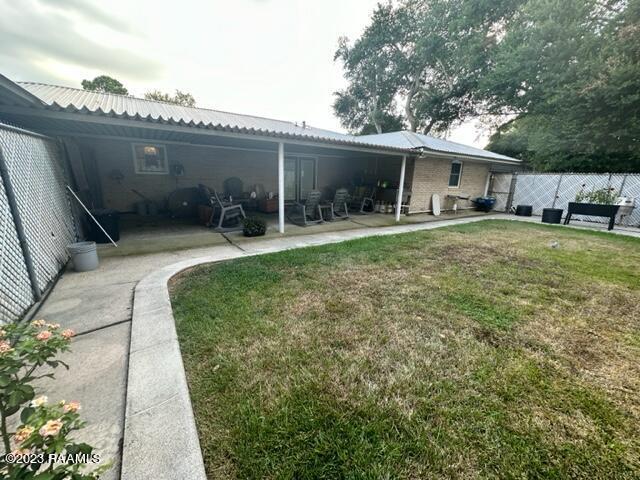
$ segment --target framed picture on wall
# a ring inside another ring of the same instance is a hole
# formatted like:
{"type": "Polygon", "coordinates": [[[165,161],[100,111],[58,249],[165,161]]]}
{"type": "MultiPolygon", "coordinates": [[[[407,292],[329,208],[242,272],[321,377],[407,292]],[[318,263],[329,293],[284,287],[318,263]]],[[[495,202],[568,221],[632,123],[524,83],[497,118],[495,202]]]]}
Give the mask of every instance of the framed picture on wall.
{"type": "Polygon", "coordinates": [[[135,173],[138,174],[169,174],[169,167],[166,152],[166,147],[162,145],[150,144],[132,144],[135,173]]]}

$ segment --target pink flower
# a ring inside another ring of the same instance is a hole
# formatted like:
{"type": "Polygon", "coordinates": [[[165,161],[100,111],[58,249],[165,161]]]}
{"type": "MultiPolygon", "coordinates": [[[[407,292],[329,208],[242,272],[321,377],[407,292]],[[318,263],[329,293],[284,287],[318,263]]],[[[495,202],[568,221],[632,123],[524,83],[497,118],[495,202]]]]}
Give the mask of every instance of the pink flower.
{"type": "Polygon", "coordinates": [[[0,338],[4,338],[6,335],[6,331],[4,329],[0,329],[0,338]]]}
{"type": "Polygon", "coordinates": [[[4,340],[2,341],[0,341],[0,354],[4,354],[12,351],[13,349],[8,341],[4,340]]]}
{"type": "Polygon", "coordinates": [[[60,431],[64,425],[61,420],[49,420],[40,428],[39,432],[42,437],[52,436],[56,436],[60,431]]]}
{"type": "Polygon", "coordinates": [[[34,428],[30,426],[24,426],[26,427],[19,428],[14,435],[14,439],[16,443],[21,443],[27,439],[28,439],[30,435],[34,432],[34,428]]]}
{"type": "Polygon", "coordinates": [[[74,413],[80,410],[81,406],[79,402],[75,401],[71,401],[63,406],[63,412],[66,413],[70,412],[74,413]]]}
{"type": "Polygon", "coordinates": [[[49,330],[55,330],[60,328],[60,324],[58,323],[53,324],[49,323],[47,323],[46,326],[49,330]]]}
{"type": "Polygon", "coordinates": [[[65,339],[69,339],[75,336],[75,332],[71,329],[66,329],[62,331],[61,334],[65,339]]]}
{"type": "Polygon", "coordinates": [[[39,319],[32,322],[31,323],[32,326],[39,328],[45,326],[46,322],[42,319],[39,319]]]}
{"type": "Polygon", "coordinates": [[[45,341],[49,339],[52,335],[53,334],[49,331],[43,331],[36,335],[36,339],[41,341],[45,341]]]}

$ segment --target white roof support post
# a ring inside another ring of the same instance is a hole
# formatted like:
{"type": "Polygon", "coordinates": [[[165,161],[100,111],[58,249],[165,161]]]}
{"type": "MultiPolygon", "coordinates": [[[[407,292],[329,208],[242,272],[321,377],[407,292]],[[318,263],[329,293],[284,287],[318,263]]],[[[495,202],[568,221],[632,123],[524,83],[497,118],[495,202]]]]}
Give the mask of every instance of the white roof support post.
{"type": "Polygon", "coordinates": [[[285,230],[284,226],[285,220],[285,212],[284,203],[285,199],[284,176],[284,143],[279,141],[278,148],[278,202],[279,224],[279,232],[284,234],[285,230]]]}
{"type": "Polygon", "coordinates": [[[486,182],[485,185],[484,192],[483,196],[488,196],[490,184],[493,175],[491,171],[490,170],[487,174],[486,182]]]}
{"type": "Polygon", "coordinates": [[[400,217],[402,206],[403,193],[405,177],[406,163],[406,154],[402,158],[402,159],[399,184],[397,202],[395,216],[396,223],[400,221],[400,217]]]}

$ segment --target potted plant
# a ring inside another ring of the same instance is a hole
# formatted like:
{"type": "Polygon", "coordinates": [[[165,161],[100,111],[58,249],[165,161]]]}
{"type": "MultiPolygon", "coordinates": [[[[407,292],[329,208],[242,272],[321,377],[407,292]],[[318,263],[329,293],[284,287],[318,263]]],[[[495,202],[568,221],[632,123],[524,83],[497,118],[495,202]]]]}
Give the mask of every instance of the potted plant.
{"type": "Polygon", "coordinates": [[[617,197],[617,193],[613,187],[609,187],[585,191],[586,184],[583,184],[581,189],[576,195],[575,202],[569,202],[568,210],[568,214],[565,220],[565,224],[569,223],[572,214],[576,214],[592,216],[610,217],[609,230],[612,229],[619,206],[614,204],[617,197]]]}
{"type": "Polygon", "coordinates": [[[267,226],[265,221],[259,218],[253,217],[248,217],[243,220],[243,232],[244,236],[249,237],[263,236],[266,232],[267,226]]]}

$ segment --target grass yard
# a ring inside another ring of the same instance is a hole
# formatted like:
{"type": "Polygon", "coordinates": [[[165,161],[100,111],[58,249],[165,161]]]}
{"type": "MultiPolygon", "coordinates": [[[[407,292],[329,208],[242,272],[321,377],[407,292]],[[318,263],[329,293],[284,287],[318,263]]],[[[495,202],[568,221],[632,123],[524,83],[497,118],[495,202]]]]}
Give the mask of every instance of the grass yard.
{"type": "Polygon", "coordinates": [[[431,231],[366,239],[249,258],[193,269],[175,280],[171,286],[173,306],[203,453],[209,478],[603,478],[640,478],[640,241],[615,235],[508,221],[486,221],[431,231]]]}

